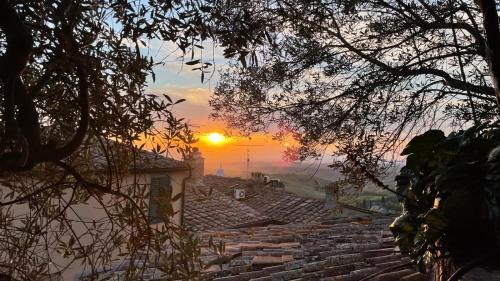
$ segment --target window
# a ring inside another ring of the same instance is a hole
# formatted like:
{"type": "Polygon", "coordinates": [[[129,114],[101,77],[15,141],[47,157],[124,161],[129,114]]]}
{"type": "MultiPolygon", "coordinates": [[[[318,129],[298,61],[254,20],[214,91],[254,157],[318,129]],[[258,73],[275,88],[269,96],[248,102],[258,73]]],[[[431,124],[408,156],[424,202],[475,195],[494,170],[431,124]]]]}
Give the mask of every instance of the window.
{"type": "Polygon", "coordinates": [[[172,193],[172,189],[170,179],[168,176],[152,176],[150,184],[149,203],[149,208],[148,212],[149,218],[152,223],[156,223],[161,222],[161,214],[167,212],[171,207],[171,203],[170,201],[172,193]]]}

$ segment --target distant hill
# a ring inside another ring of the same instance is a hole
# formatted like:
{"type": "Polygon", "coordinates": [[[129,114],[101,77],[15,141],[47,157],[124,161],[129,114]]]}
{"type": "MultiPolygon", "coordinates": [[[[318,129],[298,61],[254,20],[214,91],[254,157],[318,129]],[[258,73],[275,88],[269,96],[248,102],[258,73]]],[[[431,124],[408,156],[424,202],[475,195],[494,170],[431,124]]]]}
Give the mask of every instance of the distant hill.
{"type": "MultiPolygon", "coordinates": [[[[277,162],[267,162],[262,161],[258,162],[251,162],[249,172],[257,171],[269,174],[297,174],[313,176],[325,179],[330,181],[334,181],[340,179],[340,174],[336,171],[330,168],[325,164],[303,163],[277,162]]],[[[226,176],[246,178],[247,164],[243,162],[233,162],[231,163],[225,163],[222,166],[226,176]]],[[[205,167],[205,174],[215,174],[216,170],[221,166],[218,164],[213,164],[206,162],[205,167]]]]}
{"type": "MultiPolygon", "coordinates": [[[[260,162],[252,162],[250,168],[250,172],[258,171],[268,175],[272,178],[278,178],[285,183],[287,191],[295,193],[303,196],[320,199],[324,197],[324,193],[315,189],[317,185],[324,185],[341,179],[342,175],[336,170],[331,168],[325,163],[321,164],[315,163],[260,162]]],[[[365,200],[376,199],[385,196],[392,196],[389,192],[383,190],[371,184],[366,186],[358,199],[359,200],[367,199],[365,200]]],[[[225,176],[246,178],[246,165],[243,163],[230,163],[223,166],[225,176]]],[[[394,179],[400,168],[396,167],[383,179],[383,182],[393,188],[395,184],[394,179]]],[[[206,167],[205,174],[215,174],[215,170],[220,167],[206,167]]]]}
{"type": "Polygon", "coordinates": [[[270,177],[280,179],[285,185],[285,189],[290,192],[303,196],[318,199],[324,199],[324,192],[318,190],[314,187],[323,186],[331,182],[332,181],[327,180],[317,177],[312,177],[308,175],[302,174],[292,174],[289,173],[285,174],[269,174],[270,177]]]}

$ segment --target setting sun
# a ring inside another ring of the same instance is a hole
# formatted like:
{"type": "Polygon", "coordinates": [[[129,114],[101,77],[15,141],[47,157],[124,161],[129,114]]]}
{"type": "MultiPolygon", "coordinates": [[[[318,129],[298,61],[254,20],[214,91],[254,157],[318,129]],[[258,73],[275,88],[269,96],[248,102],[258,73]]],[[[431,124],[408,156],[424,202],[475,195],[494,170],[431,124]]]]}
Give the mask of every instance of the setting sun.
{"type": "Polygon", "coordinates": [[[217,132],[213,132],[208,135],[208,139],[211,143],[215,144],[219,144],[225,141],[225,136],[217,132]]]}

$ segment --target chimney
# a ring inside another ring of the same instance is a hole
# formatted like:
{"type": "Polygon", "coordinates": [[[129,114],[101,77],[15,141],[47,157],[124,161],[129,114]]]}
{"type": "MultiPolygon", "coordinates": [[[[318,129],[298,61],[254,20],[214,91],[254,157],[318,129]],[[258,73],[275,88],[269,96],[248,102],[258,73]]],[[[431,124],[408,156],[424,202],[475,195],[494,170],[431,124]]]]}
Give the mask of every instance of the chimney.
{"type": "Polygon", "coordinates": [[[263,183],[266,184],[268,183],[270,179],[269,176],[264,176],[263,179],[263,183]]]}
{"type": "Polygon", "coordinates": [[[204,174],[204,158],[203,158],[201,153],[198,148],[194,147],[192,152],[190,156],[187,160],[187,162],[191,168],[192,169],[191,176],[191,181],[197,184],[201,184],[204,174]]]}
{"type": "Polygon", "coordinates": [[[326,185],[324,189],[325,193],[325,208],[336,212],[338,207],[337,205],[339,198],[339,188],[337,183],[331,183],[327,185],[326,185]]]}
{"type": "Polygon", "coordinates": [[[256,183],[261,184],[265,183],[264,180],[264,174],[260,172],[252,172],[251,175],[251,179],[256,183]]]}

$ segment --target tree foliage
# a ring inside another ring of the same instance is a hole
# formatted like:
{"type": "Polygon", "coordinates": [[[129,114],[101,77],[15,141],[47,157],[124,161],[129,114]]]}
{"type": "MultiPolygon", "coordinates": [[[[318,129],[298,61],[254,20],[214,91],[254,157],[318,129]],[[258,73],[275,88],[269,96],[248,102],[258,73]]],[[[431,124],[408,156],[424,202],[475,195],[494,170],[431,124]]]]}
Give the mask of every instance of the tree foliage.
{"type": "Polygon", "coordinates": [[[214,109],[214,117],[226,120],[231,125],[247,132],[264,130],[277,125],[282,132],[296,135],[300,145],[295,152],[298,160],[323,155],[325,146],[332,146],[333,156],[355,155],[361,163],[376,174],[387,164],[387,160],[416,132],[434,127],[460,128],[484,121],[497,119],[496,95],[491,76],[495,68],[490,59],[496,52],[494,32],[489,40],[485,30],[498,29],[498,16],[494,17],[487,26],[485,15],[475,1],[403,1],[399,0],[377,1],[322,1],[285,0],[235,4],[233,9],[254,15],[251,19],[264,39],[261,45],[248,46],[247,51],[250,62],[247,68],[235,65],[223,74],[211,102],[214,109]]]}
{"type": "Polygon", "coordinates": [[[498,155],[499,137],[498,124],[500,93],[500,34],[498,13],[500,6],[493,0],[465,1],[388,0],[376,1],[334,1],[277,0],[248,4],[235,4],[232,9],[253,14],[252,21],[264,40],[263,44],[247,46],[250,62],[247,68],[245,61],[225,71],[210,102],[215,110],[213,116],[227,121],[233,127],[248,132],[265,130],[276,125],[279,129],[277,137],[292,133],[300,145],[291,153],[296,159],[321,158],[326,151],[334,156],[334,165],[347,175],[341,183],[361,186],[368,180],[398,195],[403,203],[403,214],[393,222],[391,228],[402,251],[408,253],[423,270],[434,261],[449,258],[459,266],[475,258],[491,258],[499,253],[499,228],[498,155]],[[406,164],[397,178],[398,190],[392,190],[377,178],[410,140],[401,154],[406,157],[406,164]],[[448,135],[435,128],[457,132],[448,135]],[[491,122],[496,125],[479,125],[491,122]]]}
{"type": "Polygon", "coordinates": [[[198,259],[199,251],[197,239],[172,220],[171,201],[165,202],[164,228],[151,227],[146,215],[148,190],[140,180],[135,167],[142,149],[152,149],[154,154],[164,154],[166,150],[176,150],[184,156],[195,139],[185,122],[172,114],[173,107],[180,102],[169,97],[147,94],[146,85],[155,79],[154,68],[162,64],[149,53],[149,44],[155,40],[172,42],[185,54],[193,53],[200,42],[214,36],[206,20],[213,17],[208,1],[105,1],[83,0],[19,1],[0,0],[0,159],[1,186],[0,221],[0,270],[20,280],[36,280],[65,271],[67,264],[86,266],[93,280],[98,269],[109,265],[119,252],[132,261],[141,260],[138,264],[131,263],[127,278],[136,281],[153,258],[159,258],[163,269],[171,278],[189,280],[199,278],[202,267],[198,259]],[[80,212],[88,205],[99,206],[107,216],[90,219],[80,212]],[[124,176],[135,179],[131,184],[123,184],[124,176]],[[56,256],[63,256],[68,262],[60,263],[56,256]],[[102,159],[96,163],[96,154],[102,159]]]}
{"type": "MultiPolygon", "coordinates": [[[[148,132],[157,118],[152,112],[168,111],[169,103],[159,101],[157,97],[146,95],[144,91],[148,75],[153,75],[153,68],[157,62],[141,52],[153,39],[172,41],[183,51],[188,51],[193,44],[208,37],[209,31],[202,23],[204,17],[197,1],[151,1],[147,3],[123,1],[67,1],[17,2],[2,1],[2,82],[3,102],[5,109],[2,114],[2,170],[28,170],[38,163],[62,160],[77,149],[90,129],[94,134],[128,140],[139,132],[148,132]]],[[[160,116],[167,119],[173,116],[160,116]]]]}
{"type": "Polygon", "coordinates": [[[407,155],[406,164],[396,178],[398,191],[403,205],[403,214],[394,221],[391,228],[402,251],[407,252],[423,270],[439,258],[453,257],[459,265],[474,258],[490,258],[499,252],[500,241],[499,230],[500,223],[499,202],[500,196],[499,181],[499,159],[500,131],[497,125],[481,125],[445,136],[441,130],[431,130],[412,139],[403,151],[403,155],[407,155]]]}
{"type": "MultiPolygon", "coordinates": [[[[0,0],[0,170],[2,177],[0,220],[2,226],[0,266],[8,273],[21,279],[35,279],[65,269],[54,263],[51,254],[56,252],[75,261],[91,265],[92,273],[101,265],[109,264],[114,250],[133,257],[143,257],[143,250],[161,257],[166,243],[173,246],[163,259],[166,271],[174,278],[191,280],[199,277],[197,240],[169,221],[168,207],[163,230],[151,228],[144,212],[147,189],[135,180],[131,185],[121,186],[120,180],[139,159],[140,150],[151,146],[157,155],[173,148],[185,155],[194,139],[186,123],[172,114],[172,108],[181,101],[146,94],[147,78],[155,79],[154,67],[161,64],[145,52],[152,40],[172,41],[190,59],[185,63],[200,71],[202,82],[211,63],[195,55],[194,50],[203,48],[200,42],[211,38],[224,48],[226,57],[234,57],[238,63],[223,74],[211,103],[215,110],[214,117],[226,119],[230,125],[248,131],[263,130],[276,123],[283,134],[292,133],[301,144],[293,156],[300,159],[319,156],[326,146],[333,145],[334,156],[350,154],[356,165],[368,169],[367,173],[377,174],[392,152],[417,130],[443,125],[460,127],[497,118],[499,63],[498,9],[492,0],[464,1],[406,1],[402,0],[362,1],[279,0],[273,1],[216,1],[206,0],[142,1],[48,0],[42,1],[0,0]],[[75,208],[90,202],[99,204],[106,213],[105,219],[92,221],[81,218],[75,208]],[[96,153],[105,159],[106,172],[96,173],[94,159],[96,153]],[[29,211],[20,215],[13,209],[18,204],[27,205],[29,211]],[[85,229],[82,237],[75,228],[85,229]]],[[[144,270],[127,272],[132,280],[144,270]]],[[[342,164],[345,171],[352,168],[342,164]]]]}

